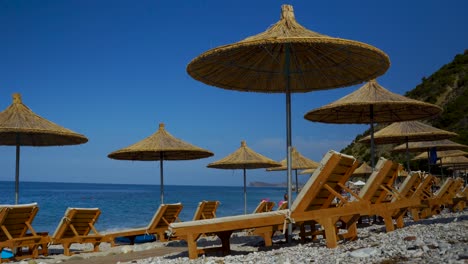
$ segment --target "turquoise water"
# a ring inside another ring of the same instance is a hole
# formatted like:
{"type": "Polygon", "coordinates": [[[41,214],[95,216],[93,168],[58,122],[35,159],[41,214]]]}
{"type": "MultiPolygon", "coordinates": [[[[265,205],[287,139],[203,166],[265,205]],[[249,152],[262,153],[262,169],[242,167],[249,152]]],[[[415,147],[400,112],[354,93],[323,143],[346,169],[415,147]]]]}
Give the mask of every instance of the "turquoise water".
{"type": "MultiPolygon", "coordinates": [[[[33,227],[38,231],[54,232],[67,207],[99,207],[102,212],[96,225],[97,230],[102,232],[127,228],[146,226],[149,222],[160,204],[160,185],[135,185],[111,184],[65,183],[20,182],[20,203],[26,203],[37,202],[39,206],[39,211],[33,222],[33,227]]],[[[191,220],[200,200],[219,200],[221,204],[217,211],[217,216],[239,215],[244,213],[243,187],[207,186],[181,186],[169,185],[164,187],[165,203],[174,203],[181,202],[184,207],[179,217],[183,221],[191,220]]],[[[284,187],[247,187],[247,200],[248,212],[252,212],[262,199],[268,199],[278,204],[286,191],[284,187]]],[[[0,204],[14,204],[14,182],[0,181],[0,204]]]]}

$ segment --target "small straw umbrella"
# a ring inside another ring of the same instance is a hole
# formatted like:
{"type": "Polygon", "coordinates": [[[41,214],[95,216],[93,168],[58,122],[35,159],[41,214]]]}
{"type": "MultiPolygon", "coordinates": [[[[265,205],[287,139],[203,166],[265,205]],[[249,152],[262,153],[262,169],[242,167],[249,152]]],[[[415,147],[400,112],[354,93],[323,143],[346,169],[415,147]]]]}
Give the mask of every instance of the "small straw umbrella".
{"type": "Polygon", "coordinates": [[[247,212],[246,175],[246,169],[257,169],[262,168],[277,167],[281,166],[281,164],[258,153],[257,153],[247,146],[246,141],[241,141],[241,146],[236,151],[220,160],[213,162],[206,166],[210,168],[227,169],[243,169],[244,195],[244,214],[248,213],[247,212]]]}
{"type": "MultiPolygon", "coordinates": [[[[239,42],[218,47],[201,54],[190,62],[187,67],[188,74],[195,79],[208,85],[230,90],[270,93],[284,93],[286,97],[286,137],[288,197],[291,197],[291,148],[292,144],[291,119],[291,93],[330,89],[349,86],[373,79],[385,73],[390,65],[389,57],[380,50],[370,45],[360,42],[323,35],[305,28],[297,22],[291,5],[283,5],[280,20],[262,33],[249,37],[239,42]]],[[[291,208],[291,199],[288,199],[288,207],[291,208]]],[[[288,228],[293,228],[291,223],[288,228]]]]}
{"type": "MultiPolygon", "coordinates": [[[[314,169],[318,168],[319,164],[319,163],[316,162],[303,156],[302,154],[297,151],[295,147],[292,147],[291,156],[291,169],[295,171],[296,189],[296,193],[300,192],[299,191],[297,171],[299,170],[310,169],[314,169]]],[[[281,167],[271,168],[267,169],[267,171],[282,171],[287,170],[287,159],[282,159],[284,160],[280,161],[281,167]]]]}
{"type": "MultiPolygon", "coordinates": [[[[446,139],[452,137],[457,136],[457,134],[455,133],[436,128],[418,121],[407,121],[405,122],[396,122],[380,130],[374,134],[374,138],[375,144],[388,144],[405,142],[408,146],[408,142],[413,141],[426,141],[446,139]]],[[[358,141],[364,143],[370,143],[370,136],[368,136],[358,141]]],[[[409,152],[408,147],[406,153],[407,163],[407,168],[410,172],[409,161],[409,152]]]]}
{"type": "Polygon", "coordinates": [[[414,142],[410,142],[406,148],[406,144],[402,144],[394,148],[393,148],[392,152],[398,153],[405,152],[407,148],[409,152],[420,152],[427,151],[433,148],[437,148],[437,151],[450,150],[461,150],[463,149],[468,150],[468,145],[459,144],[447,139],[443,140],[429,141],[414,142]]]}
{"type": "Polygon", "coordinates": [[[82,135],[60,126],[52,122],[47,120],[36,114],[24,104],[22,102],[20,94],[16,93],[13,96],[13,102],[10,106],[0,113],[0,145],[16,146],[15,190],[15,203],[19,204],[19,178],[20,156],[20,146],[53,146],[76,145],[85,143],[89,140],[82,135]]]}
{"type": "Polygon", "coordinates": [[[345,96],[340,99],[322,107],[312,110],[305,114],[304,118],[311,121],[326,123],[345,124],[370,124],[371,164],[372,170],[375,166],[374,127],[374,123],[386,123],[417,120],[430,117],[438,114],[442,112],[442,108],[436,105],[408,98],[391,92],[379,85],[375,79],[370,81],[354,92],[345,96]]]}
{"type": "Polygon", "coordinates": [[[371,174],[373,170],[368,164],[364,162],[351,174],[354,176],[360,177],[364,176],[367,176],[371,174]]]}
{"type": "Polygon", "coordinates": [[[468,165],[468,158],[464,156],[454,156],[450,157],[443,157],[436,163],[442,167],[456,166],[467,165],[468,165]]]}
{"type": "Polygon", "coordinates": [[[158,131],[146,138],[134,144],[119,150],[113,152],[107,155],[109,158],[119,160],[160,161],[160,192],[161,204],[164,204],[164,187],[163,160],[191,160],[205,158],[215,155],[212,152],[198,147],[176,138],[166,131],[163,123],[160,123],[158,131]]]}
{"type": "MultiPolygon", "coordinates": [[[[447,150],[445,151],[437,151],[437,157],[440,158],[452,157],[463,156],[467,156],[468,154],[468,152],[467,152],[460,150],[447,150]]],[[[429,159],[429,157],[428,152],[423,152],[413,158],[412,160],[420,160],[429,159]]]]}

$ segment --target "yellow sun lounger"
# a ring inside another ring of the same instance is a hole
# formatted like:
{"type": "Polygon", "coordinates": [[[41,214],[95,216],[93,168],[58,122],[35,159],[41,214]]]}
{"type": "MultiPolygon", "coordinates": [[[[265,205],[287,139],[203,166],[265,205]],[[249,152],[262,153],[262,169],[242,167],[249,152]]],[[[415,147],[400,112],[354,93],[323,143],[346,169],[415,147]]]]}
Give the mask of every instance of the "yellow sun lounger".
{"type": "Polygon", "coordinates": [[[71,256],[70,246],[74,243],[92,243],[94,252],[99,251],[99,246],[102,240],[102,235],[96,230],[95,225],[101,213],[100,209],[96,208],[68,208],[51,238],[51,244],[59,244],[63,245],[64,251],[64,255],[71,256]]]}
{"type": "Polygon", "coordinates": [[[168,228],[169,224],[175,222],[180,221],[178,217],[183,207],[182,203],[176,203],[174,204],[161,204],[150,222],[147,227],[129,229],[105,234],[103,240],[107,242],[111,243],[112,246],[115,246],[115,238],[120,237],[125,237],[129,239],[131,244],[133,244],[137,236],[146,235],[151,235],[156,234],[158,239],[161,241],[167,241],[167,238],[165,232],[168,228]]]}
{"type": "Polygon", "coordinates": [[[272,211],[272,210],[275,205],[275,203],[271,201],[267,201],[263,200],[259,202],[259,203],[253,212],[254,213],[261,213],[268,212],[272,211]]]}
{"type": "MultiPolygon", "coordinates": [[[[14,258],[16,260],[30,257],[35,258],[39,255],[38,247],[42,245],[43,254],[47,256],[47,248],[48,238],[37,234],[32,225],[32,223],[39,209],[36,202],[31,204],[11,205],[0,205],[0,253],[5,247],[17,252],[14,258]],[[23,252],[24,247],[28,249],[28,252],[23,252]]],[[[4,261],[0,258],[0,263],[4,261]]]]}
{"type": "MultiPolygon", "coordinates": [[[[189,257],[194,260],[200,254],[208,251],[219,250],[226,254],[230,254],[230,237],[233,232],[253,228],[257,234],[263,237],[266,246],[272,246],[271,236],[275,232],[277,227],[285,225],[288,221],[299,222],[315,221],[324,227],[328,247],[336,247],[338,236],[335,225],[341,216],[350,216],[359,215],[361,211],[368,214],[369,202],[349,202],[340,207],[330,207],[333,200],[345,186],[345,179],[349,178],[359,163],[353,157],[335,152],[330,150],[323,158],[319,167],[302,189],[293,203],[291,210],[276,210],[268,212],[234,216],[223,217],[212,219],[169,224],[169,233],[188,242],[189,257]],[[221,248],[197,248],[197,239],[204,233],[215,233],[221,240],[221,248]]],[[[349,228],[353,232],[357,232],[355,223],[349,228]]]]}
{"type": "MultiPolygon", "coordinates": [[[[401,165],[397,163],[382,157],[379,160],[373,172],[360,192],[359,197],[363,200],[371,202],[370,211],[370,215],[376,215],[383,218],[387,232],[395,230],[395,225],[392,220],[396,220],[396,227],[401,228],[404,224],[403,219],[404,215],[409,208],[417,205],[421,202],[418,199],[401,195],[393,186],[399,171],[401,165]]],[[[411,175],[410,177],[418,177],[418,175],[411,175]]],[[[404,191],[409,193],[409,190],[404,191]]]]}
{"type": "Polygon", "coordinates": [[[219,201],[208,201],[204,200],[200,202],[199,203],[193,218],[194,222],[196,220],[209,219],[216,218],[216,212],[218,207],[220,203],[219,201]]]}
{"type": "Polygon", "coordinates": [[[458,212],[460,212],[464,210],[468,201],[468,186],[466,186],[461,190],[459,191],[453,199],[453,203],[451,207],[451,210],[454,212],[460,211],[458,212]]]}

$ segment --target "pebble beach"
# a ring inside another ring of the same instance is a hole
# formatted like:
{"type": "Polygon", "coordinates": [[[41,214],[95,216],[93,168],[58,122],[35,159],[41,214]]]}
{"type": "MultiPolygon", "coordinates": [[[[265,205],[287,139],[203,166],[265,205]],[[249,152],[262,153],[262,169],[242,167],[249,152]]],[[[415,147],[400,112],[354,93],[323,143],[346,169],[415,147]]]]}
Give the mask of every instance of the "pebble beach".
{"type": "MultiPolygon", "coordinates": [[[[125,264],[136,263],[140,264],[165,263],[210,263],[214,264],[227,263],[359,263],[468,263],[468,210],[455,213],[445,211],[430,218],[414,222],[409,218],[405,218],[405,227],[389,233],[385,232],[384,224],[375,224],[359,228],[357,241],[341,241],[338,247],[333,249],[326,248],[324,239],[319,239],[315,241],[301,244],[296,233],[291,244],[286,244],[282,234],[275,235],[273,247],[264,247],[261,237],[251,236],[244,232],[234,233],[231,238],[231,246],[232,254],[227,256],[212,254],[193,260],[189,260],[185,241],[156,242],[112,247],[106,243],[101,244],[99,253],[81,253],[68,257],[61,254],[62,250],[59,246],[50,246],[50,256],[36,259],[10,263],[44,264],[49,263],[114,263],[125,264]],[[156,249],[174,249],[172,253],[152,257],[150,251],[156,249]],[[115,260],[120,256],[124,256],[132,253],[133,259],[125,261],[115,260]]],[[[214,237],[207,237],[199,240],[199,246],[207,247],[216,245],[220,242],[214,237]]],[[[91,250],[90,245],[75,245],[71,247],[76,250],[91,250]]]]}

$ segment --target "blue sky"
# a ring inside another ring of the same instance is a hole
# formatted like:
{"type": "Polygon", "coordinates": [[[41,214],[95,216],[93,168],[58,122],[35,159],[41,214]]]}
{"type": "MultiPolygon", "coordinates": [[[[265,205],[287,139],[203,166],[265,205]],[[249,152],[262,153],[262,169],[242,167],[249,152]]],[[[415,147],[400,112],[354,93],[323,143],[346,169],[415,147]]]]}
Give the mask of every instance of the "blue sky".
{"type": "MultiPolygon", "coordinates": [[[[192,185],[242,185],[242,171],[210,169],[205,166],[235,151],[243,140],[256,151],[275,160],[285,158],[285,97],[281,94],[265,94],[230,91],[208,86],[193,79],[186,73],[186,66],[193,58],[214,47],[232,43],[261,32],[279,20],[281,4],[293,4],[297,21],[308,29],[327,35],[365,42],[387,52],[392,66],[377,82],[394,93],[404,94],[468,47],[467,17],[468,1],[299,1],[118,1],[24,1],[0,0],[0,110],[12,104],[11,94],[21,92],[25,104],[42,117],[89,137],[89,142],[83,145],[59,147],[22,147],[21,152],[21,181],[39,181],[159,184],[159,162],[120,161],[107,158],[109,153],[137,142],[155,132],[162,121],[168,131],[176,137],[216,153],[212,158],[190,161],[165,161],[165,184],[192,185]]],[[[308,111],[326,104],[356,90],[359,85],[346,88],[292,95],[292,143],[304,155],[318,162],[328,149],[341,150],[369,126],[365,125],[335,125],[309,122],[302,117],[308,111]]],[[[14,180],[15,147],[0,146],[0,180],[14,180]]],[[[285,172],[266,172],[261,169],[248,171],[247,181],[285,182],[285,172]]]]}

